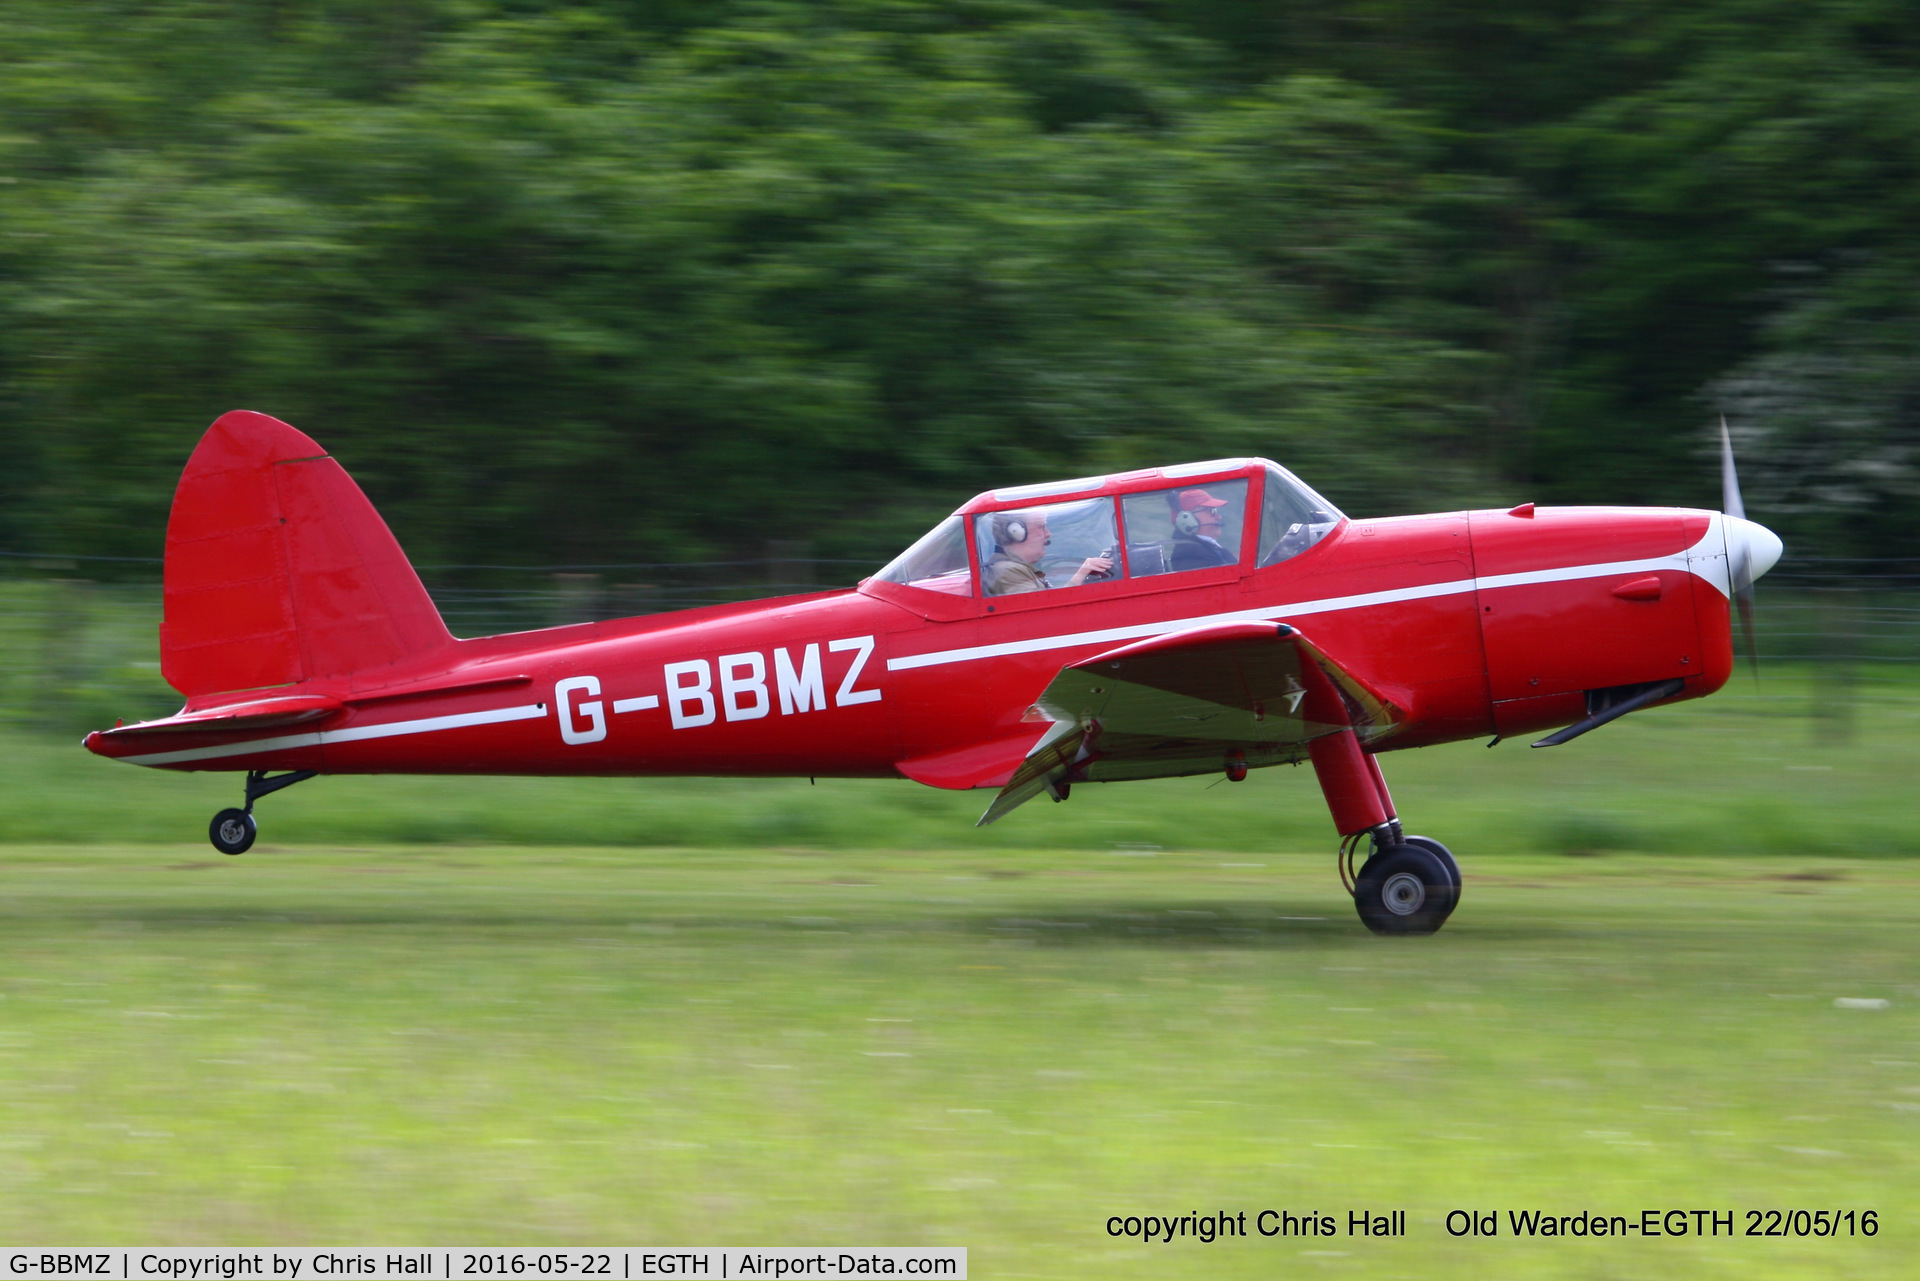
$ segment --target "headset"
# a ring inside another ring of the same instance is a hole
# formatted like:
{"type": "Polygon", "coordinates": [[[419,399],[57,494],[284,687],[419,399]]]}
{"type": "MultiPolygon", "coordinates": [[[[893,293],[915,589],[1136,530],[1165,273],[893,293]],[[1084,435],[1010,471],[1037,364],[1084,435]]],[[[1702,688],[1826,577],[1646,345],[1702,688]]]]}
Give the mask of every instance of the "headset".
{"type": "MultiPolygon", "coordinates": [[[[1173,527],[1177,534],[1190,537],[1198,533],[1201,527],[1201,522],[1197,513],[1193,511],[1182,510],[1175,512],[1172,521],[1173,527]]],[[[1218,512],[1218,508],[1206,508],[1218,512]]]]}
{"type": "Polygon", "coordinates": [[[1025,542],[1029,533],[1025,522],[1017,518],[1008,519],[995,517],[995,542],[1004,547],[1025,542]]]}

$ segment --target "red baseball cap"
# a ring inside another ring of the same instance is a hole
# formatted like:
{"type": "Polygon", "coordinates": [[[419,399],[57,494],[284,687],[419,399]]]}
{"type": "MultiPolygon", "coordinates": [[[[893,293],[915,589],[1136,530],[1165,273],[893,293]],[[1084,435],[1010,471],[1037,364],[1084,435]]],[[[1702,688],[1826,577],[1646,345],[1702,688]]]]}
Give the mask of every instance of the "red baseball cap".
{"type": "Polygon", "coordinates": [[[1181,511],[1192,511],[1198,508],[1219,508],[1229,505],[1228,501],[1215,498],[1203,489],[1192,489],[1179,493],[1177,500],[1177,508],[1181,511]]]}

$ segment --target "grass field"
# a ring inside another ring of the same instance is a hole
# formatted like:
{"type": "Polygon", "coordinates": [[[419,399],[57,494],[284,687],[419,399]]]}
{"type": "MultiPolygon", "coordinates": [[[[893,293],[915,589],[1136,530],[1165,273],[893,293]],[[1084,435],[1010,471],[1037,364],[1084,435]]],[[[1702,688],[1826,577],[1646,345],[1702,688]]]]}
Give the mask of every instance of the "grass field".
{"type": "MultiPolygon", "coordinates": [[[[1639,714],[1559,748],[1532,752],[1523,741],[1454,744],[1382,757],[1398,806],[1414,829],[1441,838],[1467,861],[1512,853],[1634,851],[1872,856],[1920,854],[1909,781],[1920,776],[1920,673],[1892,671],[1858,688],[1852,733],[1842,742],[1822,741],[1839,725],[1807,714],[1837,698],[1810,669],[1773,669],[1758,687],[1743,675],[1714,698],[1639,714]]],[[[258,807],[264,844],[298,847],[319,843],[483,844],[730,848],[769,845],[822,849],[1095,850],[1144,845],[1250,852],[1331,849],[1332,829],[1309,767],[1256,771],[1241,785],[1203,778],[1079,788],[1068,805],[1034,802],[989,829],[972,828],[991,792],[944,792],[898,781],[536,779],[323,778],[272,796],[258,807]]],[[[148,770],[91,757],[72,739],[0,731],[0,843],[201,841],[213,811],[239,802],[238,775],[148,770]]]]}
{"type": "Polygon", "coordinates": [[[1195,781],[1082,790],[1065,806],[1031,805],[983,834],[967,826],[986,798],[888,784],[322,779],[267,799],[255,852],[225,860],[204,845],[205,819],[237,791],[230,776],[170,776],[93,761],[72,744],[16,735],[0,745],[0,1238],[33,1243],[966,1244],[975,1276],[1898,1277],[1920,1274],[1920,862],[1911,861],[1919,690],[1898,681],[1867,686],[1849,742],[1817,745],[1804,681],[1772,673],[1766,686],[1639,716],[1553,752],[1461,745],[1388,760],[1401,810],[1462,855],[1465,903],[1438,938],[1379,941],[1358,927],[1334,877],[1325,815],[1306,771],[1268,770],[1235,787],[1195,781]],[[1440,1225],[1450,1208],[1629,1214],[1666,1208],[1877,1210],[1874,1239],[1511,1240],[1452,1240],[1440,1225]],[[1287,1239],[1141,1245],[1107,1236],[1109,1214],[1406,1209],[1406,1240],[1287,1239]]]}
{"type": "Polygon", "coordinates": [[[0,1236],[38,1242],[924,1243],[969,1245],[976,1276],[1912,1276],[1920,1202],[1920,869],[1905,861],[1511,858],[1476,874],[1456,919],[1433,940],[1375,940],[1356,927],[1322,856],[1224,860],[1212,854],[950,854],[322,848],[226,861],[191,848],[19,848],[0,857],[0,1236]],[[1874,1240],[1452,1241],[1439,1220],[1457,1207],[1624,1213],[1666,1207],[1877,1209],[1874,1240]],[[1131,1244],[1106,1236],[1110,1214],[1405,1208],[1408,1239],[1131,1244]]]}

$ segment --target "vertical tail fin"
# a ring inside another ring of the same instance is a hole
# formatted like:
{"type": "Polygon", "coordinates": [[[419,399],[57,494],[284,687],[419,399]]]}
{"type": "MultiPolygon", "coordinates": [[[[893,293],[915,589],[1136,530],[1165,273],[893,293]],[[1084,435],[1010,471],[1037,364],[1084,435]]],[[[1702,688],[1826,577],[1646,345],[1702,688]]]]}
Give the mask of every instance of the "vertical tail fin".
{"type": "Polygon", "coordinates": [[[185,697],[290,684],[376,669],[453,642],[439,613],[383,520],[348,474],[310,438],[282,421],[257,413],[234,410],[210,426],[188,461],[174,497],[167,533],[161,655],[163,676],[185,697]]]}

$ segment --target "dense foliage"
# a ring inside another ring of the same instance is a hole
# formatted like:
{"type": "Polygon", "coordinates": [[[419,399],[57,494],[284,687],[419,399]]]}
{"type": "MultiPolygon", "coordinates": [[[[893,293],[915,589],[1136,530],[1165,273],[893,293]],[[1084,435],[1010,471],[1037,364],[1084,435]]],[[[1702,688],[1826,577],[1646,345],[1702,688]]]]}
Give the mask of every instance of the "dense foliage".
{"type": "Polygon", "coordinates": [[[1811,551],[1920,556],[1920,241],[1920,40],[1906,7],[1879,0],[1458,4],[1244,0],[875,0],[533,3],[528,0],[14,0],[0,16],[0,548],[156,555],[176,469],[208,420],[242,405],[294,421],[342,457],[423,562],[598,562],[758,555],[766,539],[810,539],[821,555],[882,557],[975,489],[1077,472],[1251,451],[1280,458],[1354,512],[1521,500],[1718,502],[1707,425],[1727,411],[1748,464],[1750,507],[1811,551]]]}

